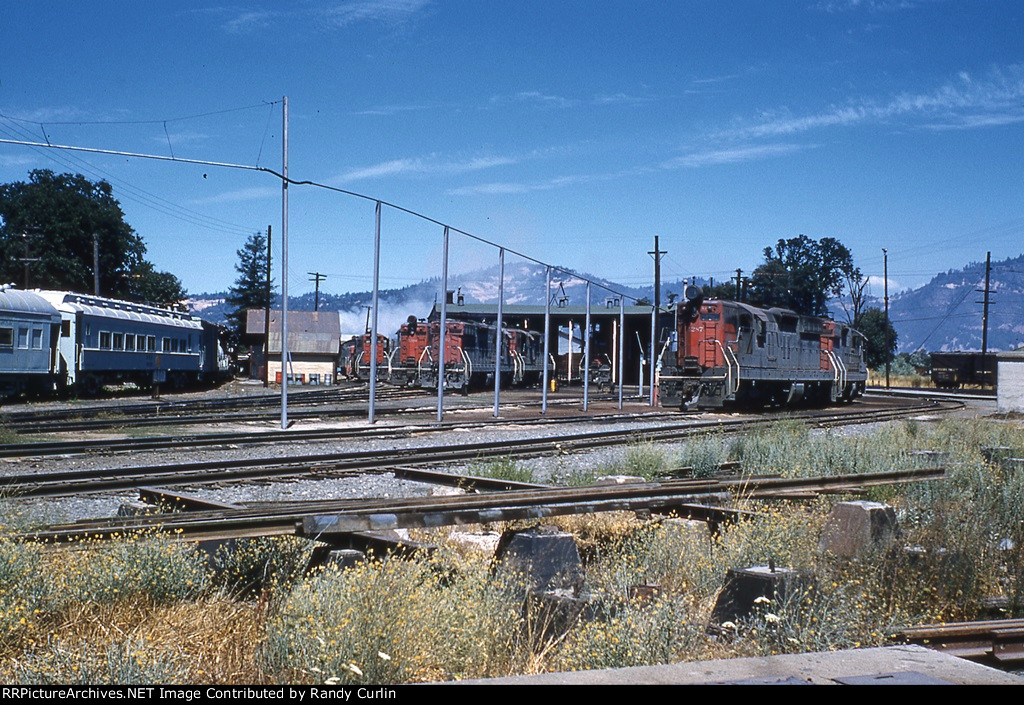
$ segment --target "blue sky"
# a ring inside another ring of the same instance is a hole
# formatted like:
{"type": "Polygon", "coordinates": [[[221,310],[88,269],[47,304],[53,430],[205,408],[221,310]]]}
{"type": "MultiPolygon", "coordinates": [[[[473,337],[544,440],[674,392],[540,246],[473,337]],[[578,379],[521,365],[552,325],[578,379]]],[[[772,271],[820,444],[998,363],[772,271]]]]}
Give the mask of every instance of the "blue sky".
{"type": "MultiPolygon", "coordinates": [[[[653,235],[661,236],[665,277],[728,276],[738,267],[750,272],[778,237],[836,237],[850,247],[863,271],[881,280],[883,246],[888,248],[892,288],[920,285],[937,272],[992,254],[995,260],[1024,252],[1024,3],[934,0],[806,0],[802,2],[444,2],[428,0],[367,0],[281,3],[105,2],[6,3],[0,33],[0,135],[280,168],[281,116],[278,101],[287,94],[290,108],[290,173],[390,201],[542,259],[634,285],[651,282],[653,235]]],[[[281,227],[279,182],[263,173],[0,146],[0,181],[22,180],[32,168],[72,170],[109,180],[156,266],[176,273],[191,292],[225,289],[235,278],[235,253],[250,231],[281,227]]],[[[294,293],[313,289],[307,271],[325,272],[328,293],[368,289],[372,262],[373,205],[336,194],[294,186],[290,191],[290,289],[294,293]]],[[[396,287],[440,273],[440,228],[385,209],[382,283],[396,287]]],[[[495,251],[459,238],[453,240],[452,268],[464,271],[496,262],[495,251]]]]}

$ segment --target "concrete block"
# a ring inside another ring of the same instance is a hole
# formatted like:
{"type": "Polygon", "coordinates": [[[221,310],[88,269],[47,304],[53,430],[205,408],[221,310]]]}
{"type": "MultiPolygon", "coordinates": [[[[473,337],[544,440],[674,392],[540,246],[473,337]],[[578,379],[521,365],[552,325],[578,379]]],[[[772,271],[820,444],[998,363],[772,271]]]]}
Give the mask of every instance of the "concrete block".
{"type": "Polygon", "coordinates": [[[543,590],[556,590],[567,589],[577,593],[583,585],[584,573],[581,558],[573,535],[550,526],[542,526],[525,530],[506,532],[500,539],[494,555],[498,570],[511,571],[523,576],[531,588],[543,590]]]}
{"type": "Polygon", "coordinates": [[[430,488],[428,492],[429,496],[453,496],[464,495],[466,494],[466,490],[462,488],[437,485],[430,488]]]}
{"type": "Polygon", "coordinates": [[[492,556],[497,549],[501,536],[498,532],[465,532],[452,530],[449,535],[450,539],[456,543],[472,551],[482,553],[492,556]]]}
{"type": "Polygon", "coordinates": [[[643,478],[638,476],[620,475],[607,475],[599,477],[595,480],[594,485],[600,486],[611,485],[634,484],[640,484],[648,482],[643,478]]]}
{"type": "Polygon", "coordinates": [[[764,566],[753,566],[742,569],[731,569],[727,571],[725,583],[716,600],[711,617],[711,622],[719,626],[727,622],[738,623],[751,615],[758,598],[764,597],[775,603],[784,601],[796,593],[813,585],[813,577],[803,572],[786,567],[764,566]]]}
{"type": "Polygon", "coordinates": [[[118,507],[116,514],[119,517],[128,517],[152,515],[158,512],[158,508],[148,503],[131,500],[122,500],[122,502],[118,507]]]}
{"type": "Polygon", "coordinates": [[[366,554],[361,551],[350,549],[337,549],[329,551],[324,559],[322,564],[324,568],[328,569],[334,567],[341,569],[351,568],[366,560],[366,554]]]}
{"type": "Polygon", "coordinates": [[[854,558],[871,551],[888,548],[899,534],[898,524],[894,509],[889,505],[867,501],[839,502],[834,505],[827,520],[819,545],[819,551],[843,558],[854,558]]]}
{"type": "Polygon", "coordinates": [[[578,596],[572,589],[558,589],[548,590],[536,589],[528,592],[524,605],[524,609],[527,620],[528,633],[535,647],[563,636],[584,616],[589,604],[586,596],[578,596]]]}
{"type": "Polygon", "coordinates": [[[944,466],[948,459],[948,453],[934,450],[911,450],[906,453],[914,468],[939,467],[944,466]]]}

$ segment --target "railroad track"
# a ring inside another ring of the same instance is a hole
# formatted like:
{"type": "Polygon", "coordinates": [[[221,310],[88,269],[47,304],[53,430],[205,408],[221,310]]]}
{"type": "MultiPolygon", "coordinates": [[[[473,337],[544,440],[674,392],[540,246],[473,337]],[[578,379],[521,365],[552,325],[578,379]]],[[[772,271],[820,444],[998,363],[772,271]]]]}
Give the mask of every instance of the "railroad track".
{"type": "Polygon", "coordinates": [[[921,645],[939,651],[970,660],[995,662],[1002,665],[1024,662],[1024,619],[997,620],[927,625],[905,629],[893,636],[894,641],[921,645]]]}
{"type": "Polygon", "coordinates": [[[217,446],[235,446],[352,439],[402,438],[425,433],[492,427],[497,425],[542,426],[585,422],[606,424],[679,417],[671,412],[653,412],[645,414],[616,414],[612,415],[544,417],[518,420],[511,422],[506,419],[492,419],[473,421],[407,424],[400,426],[379,426],[341,429],[273,430],[254,432],[233,432],[156,436],[136,438],[69,440],[0,444],[0,457],[11,458],[94,453],[132,452],[217,446]]]}
{"type": "Polygon", "coordinates": [[[932,480],[943,477],[944,468],[921,469],[808,478],[748,477],[733,479],[674,480],[665,482],[563,488],[533,487],[488,493],[456,496],[259,503],[226,506],[190,511],[82,521],[20,536],[24,540],[61,543],[112,538],[131,533],[159,531],[191,539],[265,536],[289,534],[330,541],[332,537],[362,531],[483,523],[521,519],[542,519],[557,515],[640,510],[681,515],[713,522],[732,521],[753,513],[717,506],[730,498],[775,498],[788,492],[800,497],[809,492],[833,493],[866,486],[932,480]]]}
{"type": "MultiPolygon", "coordinates": [[[[472,443],[419,446],[394,449],[385,454],[378,450],[366,450],[296,456],[291,458],[269,457],[113,468],[8,474],[0,479],[0,492],[11,496],[34,497],[55,497],[150,486],[171,486],[231,482],[299,476],[339,476],[370,471],[385,471],[395,466],[448,464],[500,457],[527,457],[579,451],[636,441],[673,441],[711,432],[738,433],[769,426],[779,420],[774,418],[692,421],[642,429],[610,429],[532,438],[472,443]]],[[[860,410],[787,416],[820,427],[878,422],[930,411],[956,408],[957,404],[932,402],[879,410],[860,410]]]]}
{"type": "MultiPolygon", "coordinates": [[[[340,429],[298,429],[283,431],[233,432],[194,434],[183,434],[117,439],[84,439],[0,444],[0,458],[33,457],[95,453],[134,452],[150,450],[193,448],[217,446],[234,446],[339,440],[397,438],[442,431],[492,427],[496,425],[543,426],[581,422],[610,424],[632,421],[678,420],[681,416],[677,412],[653,411],[640,414],[578,415],[509,420],[501,419],[436,423],[432,422],[413,423],[400,426],[380,426],[340,429]]],[[[821,419],[821,423],[828,423],[829,413],[852,419],[849,415],[854,412],[824,412],[813,410],[779,418],[821,419]]],[[[682,426],[690,426],[701,423],[713,425],[718,422],[699,422],[689,421],[682,426]]],[[[220,415],[210,421],[223,421],[227,417],[220,415]]],[[[312,415],[324,415],[314,411],[312,415]]]]}
{"type": "MultiPolygon", "coordinates": [[[[128,425],[135,426],[177,424],[199,424],[213,422],[263,420],[277,418],[278,413],[224,413],[236,409],[270,408],[280,404],[280,395],[261,395],[249,397],[240,397],[96,406],[50,410],[6,412],[4,427],[25,434],[104,429],[128,425]]],[[[325,389],[292,393],[289,397],[289,407],[297,407],[315,405],[355,403],[366,400],[369,390],[365,389],[325,389]]],[[[430,396],[420,390],[385,388],[378,391],[378,400],[383,401],[423,398],[430,396]]],[[[314,417],[328,412],[290,412],[293,418],[314,417]]],[[[361,410],[336,410],[339,415],[366,413],[361,410]]]]}

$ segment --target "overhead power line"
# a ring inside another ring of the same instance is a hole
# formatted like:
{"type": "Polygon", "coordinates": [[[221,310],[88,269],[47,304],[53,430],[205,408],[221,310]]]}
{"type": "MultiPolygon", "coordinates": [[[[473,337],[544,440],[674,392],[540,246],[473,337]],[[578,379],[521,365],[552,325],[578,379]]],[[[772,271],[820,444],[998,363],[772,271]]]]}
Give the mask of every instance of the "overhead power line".
{"type": "MultiPolygon", "coordinates": [[[[251,228],[207,215],[190,209],[142,189],[113,175],[88,161],[71,154],[54,155],[52,149],[46,149],[47,145],[41,147],[30,147],[38,154],[66,168],[83,171],[118,186],[120,199],[134,202],[161,213],[196,226],[233,235],[248,234],[251,228]]],[[[0,123],[0,133],[15,138],[25,135],[25,131],[16,126],[0,123]]]]}
{"type": "Polygon", "coordinates": [[[43,149],[54,149],[120,156],[135,158],[263,172],[271,174],[289,185],[310,186],[360,199],[407,214],[517,257],[588,282],[625,300],[638,302],[639,298],[617,290],[602,282],[588,278],[563,267],[549,263],[451,225],[425,214],[389,201],[353,191],[311,180],[302,180],[294,179],[272,169],[256,165],[194,159],[107,149],[35,142],[26,140],[0,139],[0,144],[12,144],[43,149]]]}

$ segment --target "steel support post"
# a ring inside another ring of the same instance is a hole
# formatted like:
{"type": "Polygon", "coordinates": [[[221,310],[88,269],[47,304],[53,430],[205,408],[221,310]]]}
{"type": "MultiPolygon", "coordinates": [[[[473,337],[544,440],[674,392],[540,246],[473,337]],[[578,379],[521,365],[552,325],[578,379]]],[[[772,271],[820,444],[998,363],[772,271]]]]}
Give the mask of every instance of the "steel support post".
{"type": "Polygon", "coordinates": [[[372,312],[371,325],[369,400],[368,420],[370,424],[375,423],[375,411],[377,376],[378,328],[379,286],[380,237],[381,223],[381,202],[377,200],[375,210],[374,261],[373,274],[372,312]]]}
{"type": "MultiPolygon", "coordinates": [[[[437,422],[443,421],[444,404],[445,358],[447,314],[447,293],[449,246],[449,227],[445,225],[443,239],[442,290],[439,330],[438,374],[437,389],[438,404],[437,411],[437,422]]],[[[429,341],[429,333],[430,321],[427,322],[427,335],[429,341]]]]}
{"type": "Polygon", "coordinates": [[[545,307],[544,322],[543,364],[542,385],[542,406],[541,413],[546,414],[547,408],[549,381],[550,337],[550,307],[551,267],[547,265],[546,272],[545,307]]]}
{"type": "MultiPolygon", "coordinates": [[[[288,99],[286,95],[283,99],[282,116],[283,121],[282,142],[282,296],[282,309],[281,366],[282,377],[281,398],[281,430],[288,429],[287,401],[288,391],[288,370],[287,366],[288,334],[287,322],[288,318],[288,201],[288,99]]],[[[267,343],[269,352],[269,339],[267,343]]]]}
{"type": "Polygon", "coordinates": [[[624,297],[620,296],[619,340],[618,367],[618,409],[623,409],[623,389],[624,357],[624,342],[625,338],[624,317],[624,297]]]}
{"type": "Polygon", "coordinates": [[[499,248],[499,277],[498,300],[495,342],[496,349],[495,354],[494,387],[494,405],[493,416],[499,417],[500,395],[500,385],[501,379],[500,375],[503,334],[502,328],[503,322],[503,295],[504,273],[504,262],[505,248],[499,248]]]}
{"type": "Polygon", "coordinates": [[[586,305],[585,330],[583,360],[583,410],[587,412],[589,404],[589,366],[591,358],[590,339],[591,341],[591,283],[588,279],[586,283],[586,305]]]}
{"type": "Polygon", "coordinates": [[[656,358],[656,344],[657,340],[656,336],[657,308],[652,306],[651,321],[650,351],[648,356],[649,368],[649,383],[650,387],[649,398],[649,406],[655,407],[655,370],[657,361],[656,358]]]}

